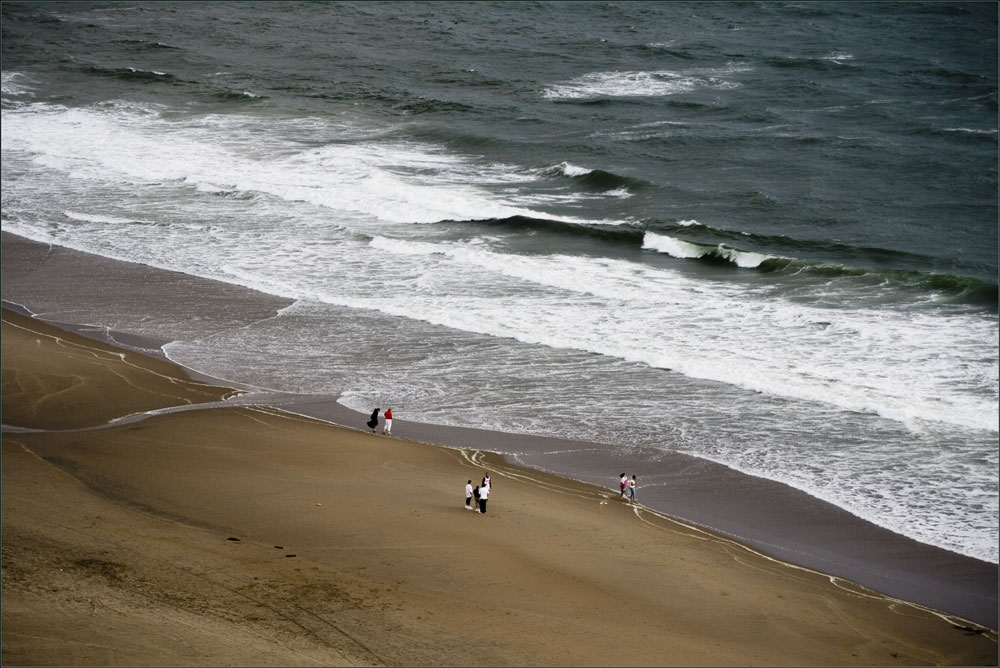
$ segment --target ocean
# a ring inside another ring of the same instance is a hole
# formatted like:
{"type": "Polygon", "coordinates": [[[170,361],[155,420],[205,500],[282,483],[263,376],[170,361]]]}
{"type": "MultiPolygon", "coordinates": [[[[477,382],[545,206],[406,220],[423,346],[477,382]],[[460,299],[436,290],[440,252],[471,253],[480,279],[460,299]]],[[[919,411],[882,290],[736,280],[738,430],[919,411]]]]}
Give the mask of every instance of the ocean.
{"type": "MultiPolygon", "coordinates": [[[[123,319],[79,305],[81,321],[164,340],[168,357],[199,372],[257,388],[337,398],[366,416],[376,405],[405,420],[538,434],[607,444],[643,482],[643,453],[675,450],[795,487],[898,534],[989,562],[998,562],[998,508],[997,19],[997,3],[371,2],[123,2],[5,3],[2,13],[2,229],[28,239],[249,288],[289,300],[272,316],[225,327],[182,306],[123,319]]],[[[606,471],[612,489],[620,470],[606,471]]]]}

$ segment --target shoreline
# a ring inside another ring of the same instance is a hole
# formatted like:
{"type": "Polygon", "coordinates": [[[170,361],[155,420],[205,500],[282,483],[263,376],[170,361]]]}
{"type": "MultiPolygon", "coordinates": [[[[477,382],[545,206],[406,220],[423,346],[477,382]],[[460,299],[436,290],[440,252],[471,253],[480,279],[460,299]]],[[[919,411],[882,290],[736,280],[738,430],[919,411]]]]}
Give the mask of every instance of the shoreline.
{"type": "Polygon", "coordinates": [[[994,665],[997,635],[824,575],[781,563],[712,534],[619,500],[605,488],[523,468],[476,448],[456,449],[373,435],[272,409],[249,406],[204,407],[230,395],[232,389],[189,380],[180,367],[4,310],[4,415],[41,431],[3,435],[3,660],[9,665],[994,665]],[[486,516],[463,510],[461,485],[488,470],[495,481],[486,516]],[[156,412],[135,423],[108,423],[109,416],[136,410],[156,412]],[[161,412],[174,405],[190,410],[161,412]]]}
{"type": "MultiPolygon", "coordinates": [[[[997,629],[997,566],[912,540],[879,527],[786,485],[740,473],[720,464],[677,453],[649,452],[642,459],[655,463],[649,471],[639,471],[638,501],[651,510],[702,527],[778,559],[852,581],[900,600],[911,601],[997,629]]],[[[66,308],[75,299],[107,281],[107,272],[156,277],[150,290],[162,294],[163,282],[195,283],[216,304],[253,291],[55,247],[52,254],[47,247],[3,232],[4,300],[13,301],[7,292],[37,296],[48,319],[73,314],[66,308]],[[71,294],[56,293],[67,285],[68,277],[75,287],[71,294]]],[[[575,443],[573,462],[551,454],[566,449],[564,439],[411,422],[396,416],[393,437],[461,449],[473,444],[479,450],[503,453],[509,463],[613,490],[617,473],[630,467],[595,444],[575,443]],[[608,471],[606,479],[592,475],[595,470],[608,471]],[[580,462],[580,450],[592,454],[580,462]]],[[[360,430],[366,417],[335,402],[335,397],[309,397],[275,394],[247,398],[250,402],[271,405],[279,409],[360,430]]],[[[61,322],[62,326],[94,338],[151,351],[163,343],[139,336],[61,322]]],[[[250,299],[253,317],[290,301],[257,294],[250,299]]],[[[213,382],[196,372],[191,377],[213,382]]],[[[142,302],[145,298],[129,297],[126,301],[142,302]]],[[[27,309],[34,306],[22,297],[27,309]]]]}

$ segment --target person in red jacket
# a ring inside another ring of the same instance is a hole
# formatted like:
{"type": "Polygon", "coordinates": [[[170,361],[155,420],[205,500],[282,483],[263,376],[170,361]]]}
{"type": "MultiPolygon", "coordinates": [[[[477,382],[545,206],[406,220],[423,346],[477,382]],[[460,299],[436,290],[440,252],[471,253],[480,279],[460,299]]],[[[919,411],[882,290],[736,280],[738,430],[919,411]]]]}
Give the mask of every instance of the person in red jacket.
{"type": "Polygon", "coordinates": [[[393,416],[391,407],[384,412],[384,424],[383,435],[391,435],[391,429],[393,416]]]}

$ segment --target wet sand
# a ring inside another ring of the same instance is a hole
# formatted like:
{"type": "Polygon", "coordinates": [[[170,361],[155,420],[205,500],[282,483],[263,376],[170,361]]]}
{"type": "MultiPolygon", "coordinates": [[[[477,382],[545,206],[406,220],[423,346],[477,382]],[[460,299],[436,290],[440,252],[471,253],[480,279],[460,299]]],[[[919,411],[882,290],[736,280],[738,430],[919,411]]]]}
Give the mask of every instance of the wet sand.
{"type": "MultiPolygon", "coordinates": [[[[733,469],[683,454],[647,451],[636,456],[648,464],[636,493],[643,506],[709,530],[782,560],[845,578],[894,597],[957,614],[995,629],[997,616],[997,566],[918,542],[874,525],[791,487],[739,473],[733,469]],[[659,484],[648,488],[642,486],[652,480],[659,484]]],[[[599,477],[587,472],[633,470],[632,463],[612,454],[612,448],[551,438],[408,422],[396,416],[392,435],[455,447],[474,446],[492,452],[507,453],[507,461],[605,487],[617,494],[617,474],[599,477]]],[[[327,401],[302,399],[284,404],[288,410],[346,425],[362,425],[368,417],[327,401]]]]}
{"type": "Polygon", "coordinates": [[[996,634],[821,574],[784,564],[729,540],[624,502],[608,489],[514,466],[470,443],[458,450],[379,436],[264,407],[199,407],[232,395],[232,390],[190,380],[180,368],[3,310],[3,422],[39,431],[6,431],[3,438],[3,664],[10,665],[988,665],[997,662],[996,634]],[[489,469],[495,487],[485,516],[463,509],[465,480],[478,480],[489,469]],[[180,406],[185,409],[109,426],[111,416],[180,406]]]}

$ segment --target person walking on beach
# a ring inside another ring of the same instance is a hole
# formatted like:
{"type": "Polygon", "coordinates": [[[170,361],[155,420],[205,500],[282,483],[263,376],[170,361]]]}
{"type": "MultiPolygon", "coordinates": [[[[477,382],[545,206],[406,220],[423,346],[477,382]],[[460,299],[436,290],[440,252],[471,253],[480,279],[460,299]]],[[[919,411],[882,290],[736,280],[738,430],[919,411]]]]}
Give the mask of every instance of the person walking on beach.
{"type": "MultiPolygon", "coordinates": [[[[478,506],[480,497],[480,487],[476,486],[473,491],[473,495],[475,499],[474,506],[478,506]]],[[[477,513],[481,511],[476,507],[475,510],[477,513]]]]}
{"type": "Polygon", "coordinates": [[[369,420],[366,424],[371,430],[373,434],[376,433],[377,428],[378,424],[378,418],[380,409],[376,408],[372,413],[369,420]]]}
{"type": "Polygon", "coordinates": [[[483,478],[481,485],[481,487],[484,487],[488,489],[491,487],[491,480],[489,474],[489,472],[486,472],[483,478]]]}
{"type": "Polygon", "coordinates": [[[486,510],[487,502],[490,491],[490,487],[488,485],[486,486],[480,487],[479,500],[479,512],[482,514],[486,514],[486,510]]]}
{"type": "Polygon", "coordinates": [[[620,474],[620,494],[623,499],[626,495],[626,488],[628,484],[628,478],[624,472],[620,474]]]}
{"type": "Polygon", "coordinates": [[[634,474],[628,482],[629,496],[629,500],[634,503],[635,499],[635,489],[637,484],[635,475],[634,474]]]}
{"type": "Polygon", "coordinates": [[[472,504],[473,494],[473,487],[470,478],[467,482],[465,489],[466,495],[465,508],[468,510],[473,510],[472,504]]]}
{"type": "Polygon", "coordinates": [[[393,418],[392,411],[391,407],[385,411],[384,416],[384,424],[383,435],[391,435],[392,420],[393,418]]]}

